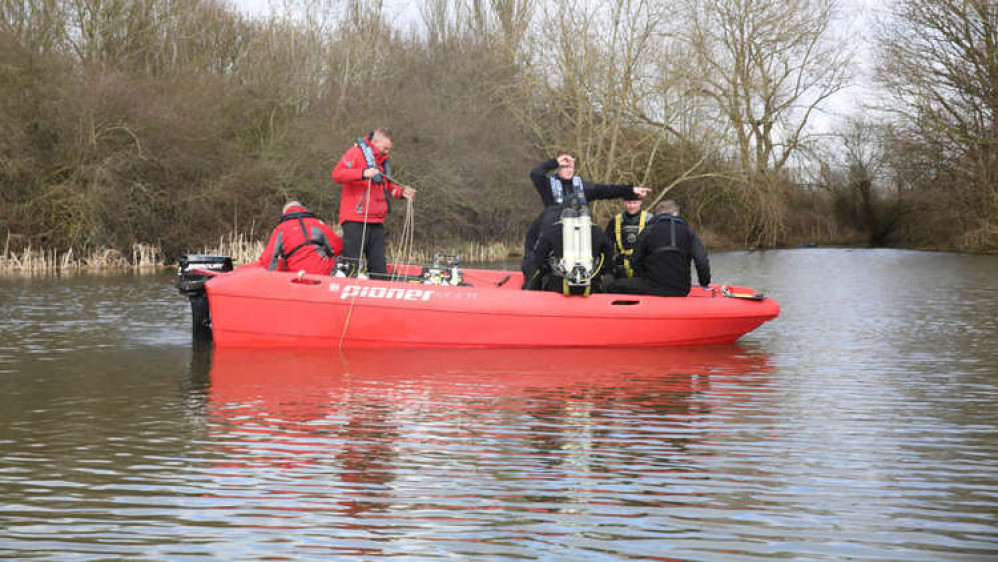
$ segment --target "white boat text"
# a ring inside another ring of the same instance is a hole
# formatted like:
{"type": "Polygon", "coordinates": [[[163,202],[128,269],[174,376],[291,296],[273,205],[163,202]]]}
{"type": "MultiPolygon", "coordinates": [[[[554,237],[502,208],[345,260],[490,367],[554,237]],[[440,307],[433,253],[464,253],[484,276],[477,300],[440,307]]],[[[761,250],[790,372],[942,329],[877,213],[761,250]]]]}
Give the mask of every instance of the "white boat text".
{"type": "Polygon", "coordinates": [[[347,285],[343,286],[341,291],[338,283],[331,283],[328,289],[332,292],[340,291],[340,299],[357,298],[392,299],[398,300],[417,301],[428,301],[435,292],[434,290],[427,290],[411,288],[385,287],[373,287],[357,285],[347,285]]]}

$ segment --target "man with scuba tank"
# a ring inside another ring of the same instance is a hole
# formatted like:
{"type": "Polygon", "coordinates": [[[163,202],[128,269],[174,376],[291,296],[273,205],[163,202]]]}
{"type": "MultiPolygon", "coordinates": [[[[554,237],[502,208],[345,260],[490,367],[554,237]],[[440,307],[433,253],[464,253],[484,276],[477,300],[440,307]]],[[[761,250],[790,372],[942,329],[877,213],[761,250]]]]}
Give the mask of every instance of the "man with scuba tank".
{"type": "Polygon", "coordinates": [[[532,261],[524,267],[527,272],[523,288],[529,290],[542,290],[560,292],[566,295],[586,295],[602,290],[601,279],[612,259],[613,249],[608,238],[600,228],[592,224],[588,208],[579,197],[573,195],[561,205],[554,205],[547,208],[538,220],[540,232],[532,253],[532,261]]]}
{"type": "Polygon", "coordinates": [[[525,280],[525,288],[534,270],[535,247],[538,242],[543,225],[549,224],[541,219],[548,208],[561,206],[573,196],[578,198],[584,205],[593,200],[621,198],[628,199],[641,199],[651,192],[650,188],[625,184],[598,184],[583,180],[575,174],[576,159],[567,154],[561,154],[557,158],[542,162],[530,171],[531,180],[542,200],[545,210],[531,225],[527,233],[524,248],[524,256],[521,266],[525,280]]]}
{"type": "Polygon", "coordinates": [[[330,274],[334,266],[336,256],[342,252],[343,244],[339,236],[326,224],[309,211],[296,200],[291,200],[283,207],[281,220],[273,231],[263,252],[257,262],[260,266],[272,271],[279,268],[290,271],[304,271],[308,273],[324,275],[330,274]]]}
{"type": "Polygon", "coordinates": [[[343,229],[343,257],[350,261],[354,275],[358,272],[361,255],[365,256],[369,273],[376,275],[385,275],[387,271],[385,244],[384,222],[389,211],[389,198],[412,199],[416,191],[411,187],[396,183],[392,178],[387,160],[393,143],[391,129],[379,128],[355,140],[355,144],[347,150],[332,171],[332,179],[343,186],[338,219],[343,229]]]}
{"type": "Polygon", "coordinates": [[[644,230],[653,217],[651,213],[641,210],[641,200],[625,200],[624,205],[624,211],[612,217],[606,227],[605,231],[615,251],[615,259],[611,272],[615,278],[629,278],[634,276],[633,264],[631,260],[634,246],[640,233],[644,230]]]}
{"type": "Polygon", "coordinates": [[[686,296],[691,289],[690,262],[695,265],[699,284],[706,287],[711,281],[709,263],[706,251],[697,235],[679,215],[679,206],[671,200],[660,203],[656,208],[656,216],[638,237],[632,257],[636,273],[636,277],[615,279],[606,290],[613,293],[642,294],[664,296],[686,296]]]}

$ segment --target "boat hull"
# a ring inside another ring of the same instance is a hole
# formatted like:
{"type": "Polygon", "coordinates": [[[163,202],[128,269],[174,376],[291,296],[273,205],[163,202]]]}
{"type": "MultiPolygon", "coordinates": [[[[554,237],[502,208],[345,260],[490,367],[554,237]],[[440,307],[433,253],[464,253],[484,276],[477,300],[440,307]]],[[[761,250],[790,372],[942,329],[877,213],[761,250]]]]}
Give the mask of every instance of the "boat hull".
{"type": "Polygon", "coordinates": [[[688,297],[657,297],[595,293],[587,298],[521,290],[522,274],[504,271],[465,269],[464,278],[469,286],[434,285],[272,272],[255,267],[245,267],[217,276],[206,283],[214,343],[219,347],[416,348],[483,347],[626,347],[729,343],[778,315],[780,306],[772,299],[752,300],[725,297],[717,287],[707,290],[695,288],[688,297]]]}

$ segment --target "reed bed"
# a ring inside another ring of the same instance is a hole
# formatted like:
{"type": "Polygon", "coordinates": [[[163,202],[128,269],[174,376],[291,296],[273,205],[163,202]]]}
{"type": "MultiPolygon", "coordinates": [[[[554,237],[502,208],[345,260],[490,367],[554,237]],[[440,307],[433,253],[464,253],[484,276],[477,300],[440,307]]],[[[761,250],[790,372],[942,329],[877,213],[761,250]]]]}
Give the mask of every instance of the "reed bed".
{"type": "Polygon", "coordinates": [[[266,245],[266,241],[256,240],[251,240],[247,234],[232,232],[219,238],[218,245],[210,248],[206,247],[203,253],[213,255],[222,255],[231,257],[235,266],[243,265],[258,260],[266,245]]]}
{"type": "MultiPolygon", "coordinates": [[[[390,261],[398,263],[405,261],[412,263],[430,264],[437,253],[461,255],[462,263],[493,263],[507,261],[522,256],[521,243],[507,242],[480,243],[474,242],[464,242],[448,246],[444,245],[431,249],[412,249],[406,261],[397,243],[387,242],[386,253],[390,261]]],[[[265,241],[250,239],[248,235],[237,233],[230,233],[219,238],[218,245],[203,250],[205,254],[230,256],[236,266],[256,261],[263,252],[265,245],[265,241]]]]}
{"type": "MultiPolygon", "coordinates": [[[[13,275],[56,274],[83,272],[131,270],[139,272],[157,271],[174,264],[167,264],[161,248],[156,245],[140,243],[133,244],[128,255],[116,249],[102,248],[93,250],[85,254],[70,250],[63,252],[28,247],[19,252],[11,251],[9,236],[0,258],[0,273],[13,275]]],[[[444,245],[430,249],[413,249],[408,259],[408,263],[430,264],[437,253],[458,255],[465,264],[502,262],[517,258],[521,252],[519,242],[496,242],[490,243],[464,242],[448,246],[444,245]]],[[[236,266],[256,261],[263,252],[265,240],[251,240],[250,235],[232,232],[219,238],[217,245],[204,247],[203,253],[230,256],[236,266]]],[[[389,242],[387,250],[391,261],[403,261],[398,248],[389,242]]]]}
{"type": "Polygon", "coordinates": [[[395,244],[389,243],[387,249],[389,260],[397,263],[405,261],[412,263],[430,264],[435,254],[450,254],[460,256],[463,264],[486,263],[492,263],[508,261],[522,255],[520,244],[509,242],[494,242],[485,244],[474,242],[465,242],[450,246],[442,246],[430,250],[424,249],[415,249],[411,251],[407,261],[395,244]]]}
{"type": "Polygon", "coordinates": [[[130,259],[119,250],[106,248],[96,249],[85,254],[75,252],[72,248],[62,253],[53,249],[39,249],[29,246],[19,252],[9,250],[9,238],[0,257],[0,273],[18,275],[57,274],[78,272],[132,270],[140,272],[156,271],[166,266],[162,250],[157,246],[139,243],[133,244],[131,248],[130,259]]]}

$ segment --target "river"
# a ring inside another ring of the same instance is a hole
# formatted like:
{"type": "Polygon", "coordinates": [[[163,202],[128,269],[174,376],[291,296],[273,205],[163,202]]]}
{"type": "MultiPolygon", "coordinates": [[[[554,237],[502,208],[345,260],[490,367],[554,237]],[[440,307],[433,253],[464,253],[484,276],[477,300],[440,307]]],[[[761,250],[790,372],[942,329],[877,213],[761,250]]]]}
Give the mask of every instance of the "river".
{"type": "Polygon", "coordinates": [[[171,274],[0,278],[0,559],[337,559],[342,558],[608,560],[985,560],[998,558],[998,257],[900,251],[815,248],[760,252],[724,252],[710,256],[716,282],[753,286],[781,301],[781,316],[730,346],[626,350],[293,352],[204,349],[191,345],[188,304],[175,291],[171,274]]]}

